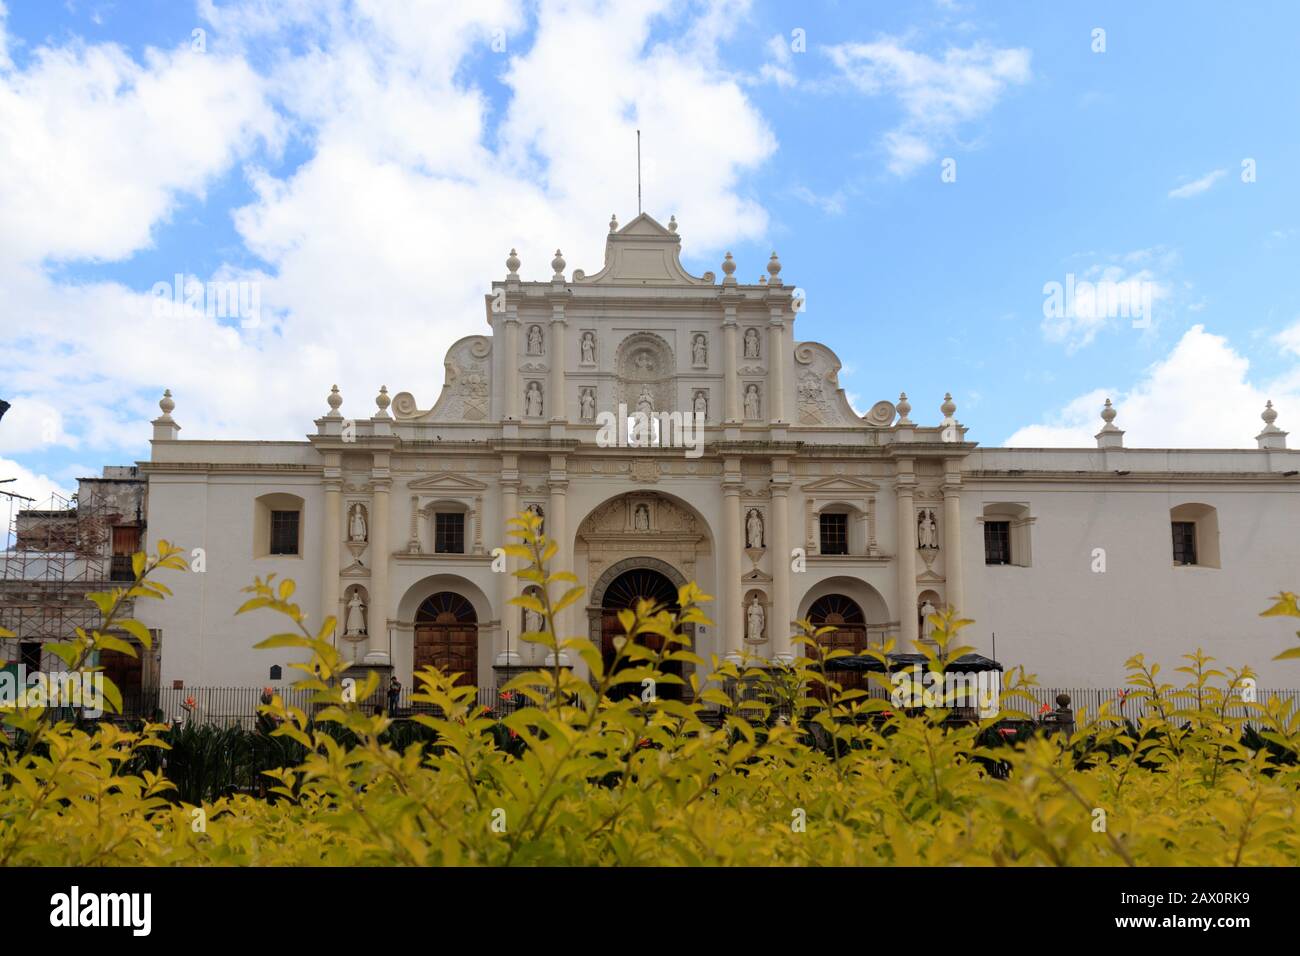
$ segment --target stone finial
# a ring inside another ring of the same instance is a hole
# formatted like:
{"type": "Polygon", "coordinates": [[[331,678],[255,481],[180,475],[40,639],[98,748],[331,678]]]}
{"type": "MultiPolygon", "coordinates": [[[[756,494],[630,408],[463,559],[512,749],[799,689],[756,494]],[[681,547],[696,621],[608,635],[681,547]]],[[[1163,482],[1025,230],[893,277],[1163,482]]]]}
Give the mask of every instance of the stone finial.
{"type": "Polygon", "coordinates": [[[1258,449],[1285,449],[1287,432],[1280,429],[1275,424],[1278,415],[1270,399],[1266,405],[1261,417],[1265,424],[1261,432],[1256,436],[1258,449]]]}
{"type": "Polygon", "coordinates": [[[760,279],[758,280],[758,284],[764,286],[768,284],[768,280],[766,275],[760,275],[760,279]]]}
{"type": "Polygon", "coordinates": [[[615,214],[611,214],[611,218],[609,222],[609,231],[612,233],[617,231],[618,227],[618,222],[615,214]]]}
{"type": "Polygon", "coordinates": [[[384,418],[389,417],[387,410],[391,402],[386,386],[381,386],[378,394],[375,400],[378,410],[376,417],[384,418]]]}
{"type": "Polygon", "coordinates": [[[771,278],[770,285],[781,285],[780,273],[782,268],[781,263],[775,251],[773,251],[766,268],[771,278]]]}
{"type": "Polygon", "coordinates": [[[1124,431],[1113,424],[1118,412],[1113,405],[1110,398],[1106,398],[1100,415],[1104,423],[1099,433],[1095,436],[1099,448],[1118,448],[1123,447],[1123,439],[1124,431]]]}
{"type": "Polygon", "coordinates": [[[951,393],[945,393],[944,400],[940,407],[940,410],[945,419],[952,419],[956,410],[956,406],[952,399],[951,393]]]}
{"type": "Polygon", "coordinates": [[[327,403],[330,409],[326,417],[335,418],[341,417],[339,410],[342,403],[342,398],[337,384],[333,385],[330,393],[327,397],[327,403]]]}
{"type": "Polygon", "coordinates": [[[736,260],[732,259],[731,252],[728,251],[727,258],[723,259],[723,276],[725,276],[723,282],[736,282],[736,260]]]}
{"type": "Polygon", "coordinates": [[[152,439],[156,441],[176,440],[179,436],[180,426],[173,420],[171,413],[176,407],[169,388],[165,390],[159,404],[162,414],[151,422],[153,429],[152,439]]]}
{"type": "Polygon", "coordinates": [[[508,270],[508,275],[512,277],[517,277],[521,261],[518,256],[516,249],[512,248],[506,261],[506,265],[508,270]]]}
{"type": "Polygon", "coordinates": [[[566,264],[561,252],[557,247],[556,252],[551,264],[554,272],[553,279],[562,281],[564,278],[564,271],[566,264]]]}
{"type": "Polygon", "coordinates": [[[668,224],[668,229],[670,233],[676,233],[677,231],[678,225],[674,215],[672,215],[668,224]]]}
{"type": "Polygon", "coordinates": [[[899,417],[897,424],[913,424],[908,417],[912,408],[905,392],[900,392],[899,400],[896,407],[899,417]]]}

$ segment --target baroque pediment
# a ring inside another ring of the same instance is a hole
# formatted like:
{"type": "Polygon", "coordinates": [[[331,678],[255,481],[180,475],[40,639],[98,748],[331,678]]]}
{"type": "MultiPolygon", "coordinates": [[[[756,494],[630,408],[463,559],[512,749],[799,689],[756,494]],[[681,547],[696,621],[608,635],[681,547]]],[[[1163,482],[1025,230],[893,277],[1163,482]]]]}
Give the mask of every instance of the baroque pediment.
{"type": "Polygon", "coordinates": [[[407,486],[410,491],[461,493],[485,491],[488,486],[482,482],[459,475],[447,472],[428,476],[410,481],[407,486]]]}
{"type": "Polygon", "coordinates": [[[854,494],[875,493],[879,491],[879,486],[867,480],[848,476],[831,476],[813,481],[802,485],[800,489],[806,493],[825,494],[837,494],[850,493],[854,494]]]}
{"type": "Polygon", "coordinates": [[[681,238],[676,233],[675,219],[667,228],[643,212],[622,228],[611,231],[607,239],[604,268],[588,277],[583,270],[574,270],[573,283],[590,284],[685,285],[713,285],[715,277],[711,272],[699,277],[690,275],[680,263],[681,238]]]}

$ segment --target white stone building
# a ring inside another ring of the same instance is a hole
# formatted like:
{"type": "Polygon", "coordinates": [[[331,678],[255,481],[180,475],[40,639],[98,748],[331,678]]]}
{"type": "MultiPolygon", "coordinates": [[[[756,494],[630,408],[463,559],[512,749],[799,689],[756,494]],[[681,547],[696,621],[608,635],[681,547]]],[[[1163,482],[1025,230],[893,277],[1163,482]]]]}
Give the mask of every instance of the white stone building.
{"type": "Polygon", "coordinates": [[[509,515],[539,508],[560,555],[587,588],[585,601],[565,612],[564,630],[610,644],[614,611],[639,594],[667,594],[688,579],[715,597],[712,626],[697,629],[696,648],[705,658],[741,650],[771,658],[792,653],[786,622],[802,617],[838,624],[847,647],[894,638],[905,651],[926,632],[921,610],[951,604],[973,619],[967,642],[1009,666],[1023,664],[1049,686],[1114,686],[1123,680],[1125,658],[1140,649],[1172,666],[1199,644],[1228,664],[1255,667],[1262,687],[1296,687],[1295,675],[1271,658],[1293,639],[1287,629],[1257,615],[1273,594],[1300,585],[1300,452],[1288,450],[1270,407],[1254,450],[1125,449],[1108,402],[1096,449],[982,449],[967,441],[950,396],[934,397],[914,420],[906,395],[856,414],[836,381],[840,363],[828,346],[796,338],[799,305],[774,253],[759,284],[740,284],[729,253],[717,277],[689,275],[680,264],[677,229],[643,214],[621,229],[611,220],[603,270],[569,274],[558,250],[547,281],[524,281],[514,252],[484,301],[488,334],[465,337],[450,348],[441,394],[402,392],[349,408],[335,389],[306,441],[182,441],[169,398],[154,426],[151,460],[140,465],[149,482],[148,537],[204,550],[205,570],[168,581],[176,596],[138,611],[162,636],[162,680],[197,685],[261,685],[282,653],[251,649],[276,624],[264,615],[232,616],[254,574],[293,578],[313,620],[338,615],[337,637],[357,660],[390,661],[404,685],[425,661],[453,668],[489,688],[505,663],[541,663],[537,647],[519,644],[524,612],[508,604],[518,579],[491,569],[509,515]],[[664,419],[655,448],[604,442],[621,403],[627,414],[702,412],[702,436],[664,419]]]}

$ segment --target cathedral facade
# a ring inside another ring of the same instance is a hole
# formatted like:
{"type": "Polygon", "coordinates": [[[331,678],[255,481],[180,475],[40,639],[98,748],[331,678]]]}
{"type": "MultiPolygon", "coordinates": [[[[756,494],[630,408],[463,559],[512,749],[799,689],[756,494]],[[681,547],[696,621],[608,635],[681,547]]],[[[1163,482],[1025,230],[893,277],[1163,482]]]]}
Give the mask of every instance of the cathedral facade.
{"type": "Polygon", "coordinates": [[[679,585],[694,580],[711,596],[711,625],[694,628],[700,656],[790,657],[792,619],[836,625],[835,645],[859,649],[891,640],[903,651],[928,638],[928,614],[949,605],[976,622],[962,633],[966,643],[1009,666],[1023,665],[1050,686],[1103,687],[1122,684],[1125,659],[1139,651],[1177,667],[1180,655],[1200,646],[1228,665],[1255,667],[1262,687],[1297,686],[1275,656],[1293,637],[1273,620],[1257,617],[1272,595],[1300,584],[1300,452],[1288,450],[1271,406],[1250,450],[1127,449],[1108,401],[1094,448],[997,450],[968,442],[951,396],[876,401],[863,415],[852,409],[836,378],[841,364],[829,346],[796,338],[801,302],[774,253],[760,283],[740,283],[729,253],[717,275],[692,276],[681,266],[678,227],[641,215],[623,227],[611,220],[603,269],[569,273],[558,250],[547,281],[524,281],[514,251],[485,299],[486,334],[465,337],[449,348],[440,395],[387,391],[354,406],[333,389],[307,440],[277,442],[183,441],[170,396],[164,398],[147,463],[149,546],[164,538],[201,557],[202,568],[169,582],[175,597],[138,609],[160,636],[162,681],[208,686],[265,685],[286,652],[252,650],[274,623],[256,614],[231,617],[253,575],[295,579],[297,599],[314,622],[337,616],[336,639],[352,660],[390,667],[408,687],[414,670],[433,663],[490,688],[515,667],[544,663],[541,649],[518,638],[537,624],[509,601],[521,588],[499,555],[510,516],[532,509],[559,548],[555,568],[572,569],[587,591],[560,616],[564,635],[585,634],[611,654],[617,612],[641,595],[671,601],[679,585]]]}

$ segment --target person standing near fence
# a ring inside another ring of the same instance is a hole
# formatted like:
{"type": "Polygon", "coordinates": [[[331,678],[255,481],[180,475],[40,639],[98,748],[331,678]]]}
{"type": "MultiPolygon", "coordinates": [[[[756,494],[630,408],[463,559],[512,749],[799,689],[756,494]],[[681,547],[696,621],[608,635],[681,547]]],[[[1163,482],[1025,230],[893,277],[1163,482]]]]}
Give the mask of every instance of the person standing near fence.
{"type": "Polygon", "coordinates": [[[388,708],[389,716],[392,717],[396,715],[402,686],[395,674],[390,677],[390,681],[387,693],[388,695],[388,708]]]}

